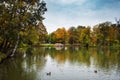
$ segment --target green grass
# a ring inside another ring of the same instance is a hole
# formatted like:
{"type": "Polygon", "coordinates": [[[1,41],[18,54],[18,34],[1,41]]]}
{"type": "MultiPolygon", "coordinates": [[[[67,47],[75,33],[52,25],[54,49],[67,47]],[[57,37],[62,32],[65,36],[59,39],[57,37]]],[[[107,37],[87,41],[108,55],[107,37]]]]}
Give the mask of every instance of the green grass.
{"type": "Polygon", "coordinates": [[[40,44],[41,47],[54,47],[54,44],[40,44]]]}

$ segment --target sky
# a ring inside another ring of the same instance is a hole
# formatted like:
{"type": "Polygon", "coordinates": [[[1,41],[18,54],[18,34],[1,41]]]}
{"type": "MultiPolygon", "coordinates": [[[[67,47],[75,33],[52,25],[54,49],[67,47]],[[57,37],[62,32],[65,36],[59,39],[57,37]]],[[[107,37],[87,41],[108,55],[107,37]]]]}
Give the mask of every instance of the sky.
{"type": "Polygon", "coordinates": [[[97,24],[100,23],[108,21],[115,23],[115,18],[119,18],[120,20],[120,0],[45,0],[46,4],[47,2],[47,7],[48,11],[44,14],[45,20],[43,22],[47,29],[48,33],[50,33],[54,31],[58,28],[65,27],[67,29],[68,29],[73,26],[76,27],[80,25],[85,26],[90,26],[92,27],[97,24]]]}

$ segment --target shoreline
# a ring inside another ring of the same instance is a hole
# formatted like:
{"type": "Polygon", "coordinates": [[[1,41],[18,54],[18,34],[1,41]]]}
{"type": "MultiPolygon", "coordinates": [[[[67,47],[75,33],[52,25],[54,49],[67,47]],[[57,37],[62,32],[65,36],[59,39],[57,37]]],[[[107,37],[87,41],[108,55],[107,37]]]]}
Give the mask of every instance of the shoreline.
{"type": "MultiPolygon", "coordinates": [[[[91,46],[85,47],[87,46],[82,46],[79,44],[71,44],[73,45],[69,44],[64,44],[63,48],[64,47],[74,47],[87,48],[87,49],[90,48],[107,48],[116,49],[120,49],[120,45],[114,46],[102,46],[104,45],[100,46],[91,46]]],[[[9,54],[7,54],[0,52],[0,64],[3,62],[5,62],[3,61],[9,58],[9,54]]],[[[33,45],[30,47],[51,47],[55,48],[55,44],[42,44],[38,45],[33,45]]]]}
{"type": "MultiPolygon", "coordinates": [[[[88,47],[88,48],[97,47],[95,48],[100,47],[105,47],[116,48],[120,48],[120,45],[110,46],[105,45],[107,46],[104,45],[98,46],[93,46],[91,45],[89,46],[88,47]]],[[[66,47],[75,47],[73,46],[78,47],[85,47],[87,46],[83,46],[79,44],[63,44],[65,48],[66,47]]],[[[34,45],[34,46],[45,47],[55,47],[55,44],[42,44],[38,45],[34,45]]]]}

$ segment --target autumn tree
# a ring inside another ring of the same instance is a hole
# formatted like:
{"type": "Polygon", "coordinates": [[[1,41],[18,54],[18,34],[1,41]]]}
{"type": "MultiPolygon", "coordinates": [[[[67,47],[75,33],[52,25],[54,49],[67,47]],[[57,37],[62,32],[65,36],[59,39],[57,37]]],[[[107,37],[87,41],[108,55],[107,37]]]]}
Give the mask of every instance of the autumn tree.
{"type": "Polygon", "coordinates": [[[65,41],[67,34],[65,28],[59,28],[54,32],[56,36],[56,42],[65,43],[65,41]]]}
{"type": "Polygon", "coordinates": [[[76,28],[75,27],[71,27],[68,29],[69,39],[70,40],[68,40],[70,44],[75,44],[79,43],[79,35],[76,28]]]}
{"type": "Polygon", "coordinates": [[[65,28],[63,27],[64,28],[59,28],[55,31],[50,34],[49,35],[49,41],[53,43],[64,43],[62,44],[67,43],[68,39],[68,34],[65,28]]]}
{"type": "Polygon", "coordinates": [[[108,45],[118,44],[119,42],[119,37],[118,39],[119,35],[119,27],[116,26],[116,24],[112,24],[111,22],[103,22],[105,23],[101,23],[93,27],[92,36],[92,40],[93,44],[101,46],[99,45],[105,45],[110,46],[108,45]]]}

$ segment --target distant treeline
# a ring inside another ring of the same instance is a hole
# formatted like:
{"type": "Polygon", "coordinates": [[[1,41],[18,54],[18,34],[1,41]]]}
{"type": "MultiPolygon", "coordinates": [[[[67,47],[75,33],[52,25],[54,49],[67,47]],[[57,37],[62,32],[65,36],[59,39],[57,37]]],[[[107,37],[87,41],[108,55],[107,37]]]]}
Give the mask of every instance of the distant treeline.
{"type": "Polygon", "coordinates": [[[120,25],[119,23],[113,24],[110,22],[103,22],[105,23],[101,23],[97,25],[96,25],[92,28],[88,26],[87,27],[85,26],[71,27],[67,30],[63,27],[64,28],[59,28],[55,31],[48,35],[48,40],[47,38],[46,43],[56,43],[71,44],[77,45],[78,44],[82,46],[113,46],[120,45],[120,25]]]}

